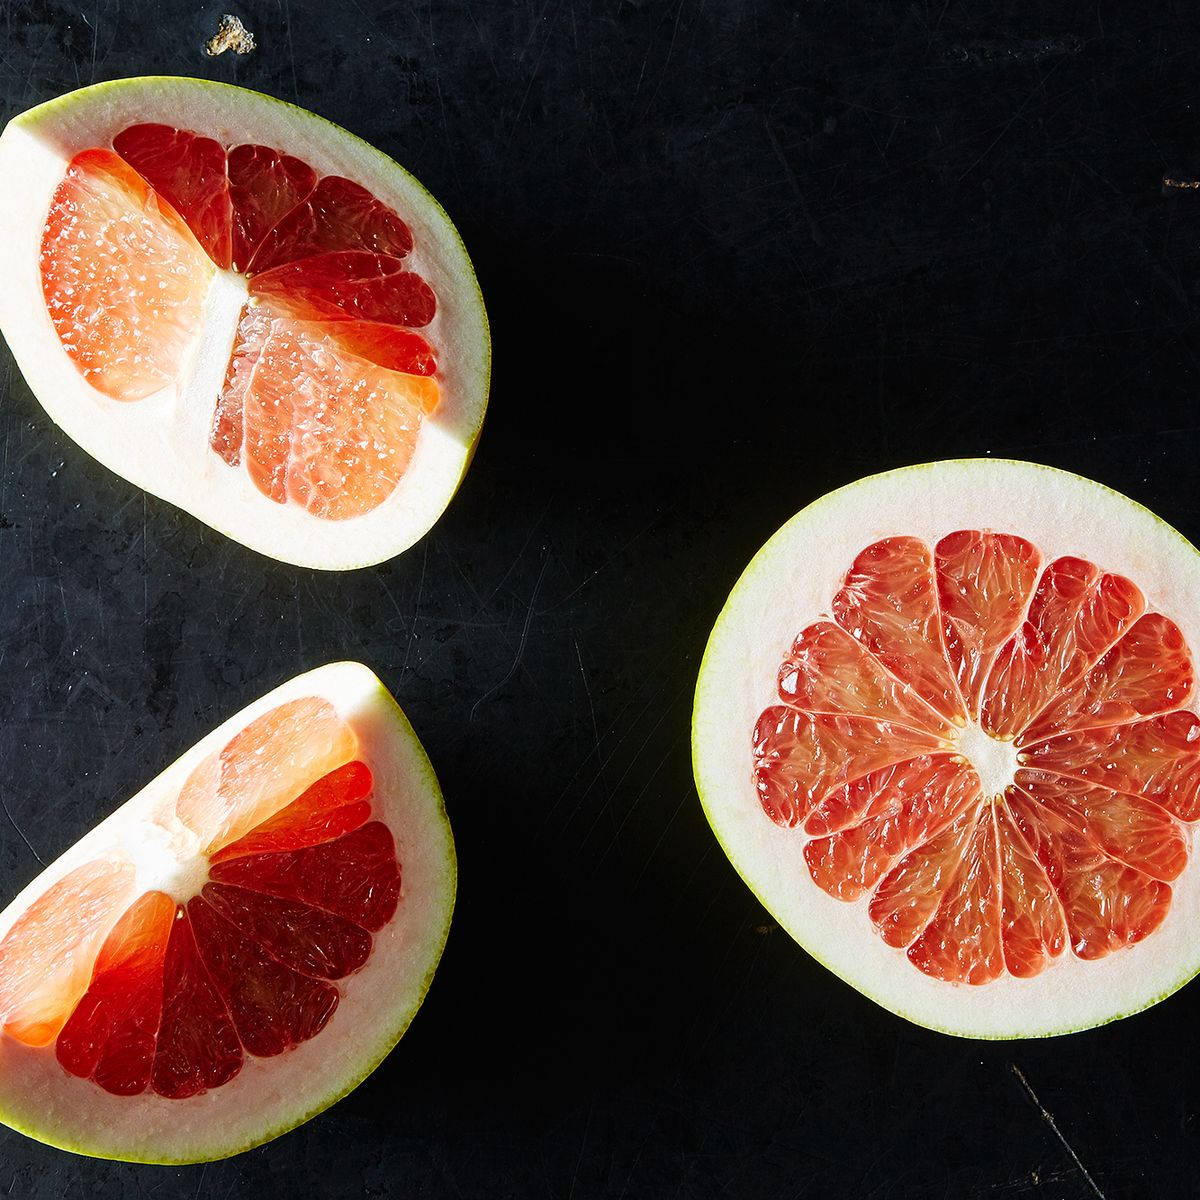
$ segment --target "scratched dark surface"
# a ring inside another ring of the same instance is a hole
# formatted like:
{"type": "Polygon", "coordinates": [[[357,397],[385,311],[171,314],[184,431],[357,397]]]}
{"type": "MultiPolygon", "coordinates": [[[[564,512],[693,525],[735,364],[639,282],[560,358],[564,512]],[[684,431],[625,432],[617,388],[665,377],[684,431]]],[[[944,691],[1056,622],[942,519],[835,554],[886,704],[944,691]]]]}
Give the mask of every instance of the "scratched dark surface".
{"type": "Polygon", "coordinates": [[[291,674],[343,655],[370,662],[401,699],[441,774],[462,857],[459,907],[442,968],[412,1031],[372,1079],[324,1116],[270,1146],[207,1168],[145,1168],[75,1159],[0,1129],[0,1197],[630,1197],[1076,1198],[1193,1196],[1200,1163],[1200,984],[1117,1026],[1047,1043],[976,1044],[910,1027],[840,984],[773,927],[709,836],[691,782],[687,726],[698,656],[725,594],[752,553],[789,514],[833,486],[895,464],[990,452],[1070,467],[1122,489],[1199,539],[1196,320],[1200,192],[1164,191],[1162,179],[1200,176],[1193,6],[1004,4],[538,0],[531,4],[254,1],[236,8],[260,44],[247,58],[201,56],[222,8],[177,0],[2,3],[0,79],[6,116],[90,80],[170,71],[241,82],[313,108],[391,152],[429,184],[461,226],[490,304],[496,348],[491,417],[469,480],[437,530],[399,561],[338,578],[260,559],[100,468],[52,427],[3,353],[8,395],[0,416],[0,796],[0,895],[6,897],[215,723],[291,674]]]}

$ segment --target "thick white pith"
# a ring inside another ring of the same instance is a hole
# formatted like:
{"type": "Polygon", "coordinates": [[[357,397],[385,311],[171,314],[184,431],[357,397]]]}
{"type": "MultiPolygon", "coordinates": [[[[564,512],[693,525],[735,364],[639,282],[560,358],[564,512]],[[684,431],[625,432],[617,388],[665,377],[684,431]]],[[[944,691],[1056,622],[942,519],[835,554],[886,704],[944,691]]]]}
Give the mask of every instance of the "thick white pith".
{"type": "Polygon", "coordinates": [[[146,821],[174,796],[193,769],[254,718],[288,700],[310,695],[327,698],[359,736],[359,755],[373,771],[372,816],[391,828],[402,873],[401,899],[394,918],[376,934],[371,957],[361,970],[338,983],[342,999],[328,1025],[316,1037],[273,1059],[247,1057],[240,1073],[226,1085],[187,1100],[168,1100],[148,1092],[136,1097],[114,1097],[92,1082],[69,1075],[56,1060],[54,1047],[30,1048],[0,1034],[0,1121],[44,1141],[90,1155],[154,1162],[186,1162],[225,1157],[280,1134],[323,1110],[370,1073],[403,1034],[424,997],[448,934],[455,889],[454,848],[437,781],[420,744],[400,709],[372,672],[357,663],[335,663],[295,678],[242,711],[211,733],[43,872],[0,915],[0,939],[35,898],[70,870],[119,846],[133,858],[141,880],[179,896],[197,884],[200,862],[186,844],[145,834],[146,821]]]}
{"type": "MultiPolygon", "coordinates": [[[[795,636],[805,626],[825,614],[846,570],[861,549],[886,536],[912,534],[932,545],[954,529],[979,528],[1022,535],[1038,546],[1044,561],[1072,553],[1132,579],[1145,593],[1148,605],[1175,620],[1195,653],[1200,646],[1200,556],[1179,534],[1139,505],[1100,485],[1067,473],[1029,464],[980,460],[930,464],[865,479],[824,497],[793,518],[761,550],[734,589],[715,627],[700,671],[693,722],[693,760],[701,799],[716,834],[742,877],[792,936],[828,967],[880,1004],[920,1024],[962,1035],[988,1037],[1044,1036],[1094,1025],[1145,1007],[1173,991],[1200,969],[1200,876],[1194,827],[1185,827],[1190,863],[1173,887],[1173,904],[1162,926],[1140,944],[1091,963],[1066,955],[1033,979],[1002,978],[980,987],[948,984],[923,975],[876,934],[862,903],[848,904],[830,897],[813,882],[803,860],[804,831],[779,829],[760,808],[751,778],[751,731],[760,712],[775,701],[775,676],[795,636]]],[[[957,747],[985,774],[985,794],[1013,768],[1010,749],[964,730],[957,747]]]]}
{"type": "Polygon", "coordinates": [[[75,92],[13,118],[0,138],[0,177],[22,180],[21,186],[0,189],[0,326],[28,384],[50,416],[86,451],[135,484],[175,504],[249,547],[281,560],[325,569],[345,569],[383,561],[417,541],[444,511],[467,468],[482,423],[488,395],[490,352],[486,317],[471,264],[451,221],[418,182],[388,157],[321,118],[260,94],[222,84],[173,77],[114,81],[75,92]],[[296,504],[278,505],[259,493],[243,467],[231,468],[206,444],[233,337],[227,321],[242,282],[231,272],[219,272],[208,299],[206,327],[184,385],[132,403],[111,400],[88,386],[62,348],[43,302],[38,254],[49,203],[71,157],[83,149],[103,145],[128,124],[157,121],[202,132],[228,145],[256,143],[277,147],[308,162],[320,174],[341,175],[361,184],[401,215],[412,230],[415,246],[406,262],[432,286],[438,301],[436,317],[422,332],[437,353],[441,403],[424,423],[411,463],[392,496],[371,512],[343,522],[315,519],[296,504]]]}
{"type": "Polygon", "coordinates": [[[1001,795],[1006,787],[1013,781],[1018,763],[1018,753],[1014,742],[995,738],[987,734],[977,722],[968,722],[953,738],[954,747],[971,765],[979,777],[983,796],[990,797],[1001,795]]]}

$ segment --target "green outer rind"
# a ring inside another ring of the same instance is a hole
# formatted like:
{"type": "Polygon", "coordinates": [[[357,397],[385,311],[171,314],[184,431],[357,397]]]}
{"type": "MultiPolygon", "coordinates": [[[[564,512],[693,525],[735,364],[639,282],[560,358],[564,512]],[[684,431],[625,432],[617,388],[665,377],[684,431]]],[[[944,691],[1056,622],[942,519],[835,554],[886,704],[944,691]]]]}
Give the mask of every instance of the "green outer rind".
{"type": "MultiPolygon", "coordinates": [[[[457,494],[474,459],[490,400],[491,372],[493,355],[490,320],[472,260],[456,225],[443,206],[421,181],[393,158],[369,142],[318,113],[260,91],[242,86],[190,76],[146,75],[104,81],[71,91],[17,114],[8,123],[18,127],[35,127],[44,120],[54,118],[58,112],[68,112],[78,104],[129,84],[188,83],[232,93],[246,93],[325,125],[340,137],[351,141],[384,158],[425,196],[436,213],[441,216],[463,255],[480,314],[484,361],[480,390],[481,400],[478,417],[468,437],[461,469],[434,524],[443,515],[457,494]]],[[[369,558],[354,564],[316,568],[341,572],[365,569],[388,559],[369,558]]],[[[234,541],[243,544],[237,534],[205,519],[205,524],[234,541]]],[[[69,432],[47,411],[53,423],[74,442],[69,432]]],[[[123,479],[118,471],[95,458],[100,466],[123,479]]],[[[164,501],[174,507],[180,507],[169,499],[164,501]]]]}
{"type": "Polygon", "coordinates": [[[343,1086],[334,1087],[330,1093],[294,1119],[290,1117],[248,1143],[211,1154],[200,1153],[193,1157],[145,1157],[104,1153],[56,1136],[53,1132],[16,1120],[0,1106],[0,1122],[22,1134],[52,1147],[87,1157],[149,1165],[188,1165],[231,1158],[274,1140],[316,1117],[350,1093],[375,1071],[403,1037],[422,1005],[434,978],[447,942],[456,901],[458,872],[456,847],[440,785],[424,747],[404,712],[387,688],[379,681],[378,689],[397,728],[397,734],[409,741],[418,753],[422,780],[435,804],[445,838],[448,870],[448,901],[436,955],[423,981],[414,1003],[402,1014],[393,1031],[388,1033],[375,1056],[365,1070],[343,1086]]]}
{"type": "MultiPolygon", "coordinates": [[[[706,683],[706,671],[715,638],[731,608],[733,600],[744,584],[762,568],[770,546],[791,525],[848,490],[875,479],[922,471],[948,464],[967,465],[977,462],[1006,463],[1064,474],[1076,474],[1056,468],[1020,460],[988,458],[984,459],[958,459],[911,465],[863,477],[823,495],[789,518],[757,551],[732,588],[715,622],[700,663],[694,694],[691,733],[693,776],[701,806],[714,837],[740,877],[767,913],[773,916],[771,908],[755,886],[752,875],[736,858],[722,839],[705,793],[698,766],[700,734],[697,723],[700,698],[706,683]]],[[[1101,1020],[1052,1031],[1044,1031],[1018,1037],[971,1033],[965,1030],[943,1027],[911,1015],[898,1005],[853,982],[798,939],[793,939],[811,957],[845,984],[886,1010],[916,1025],[939,1033],[970,1040],[1003,1041],[1045,1039],[1097,1028],[1146,1010],[1171,996],[1200,973],[1200,969],[1187,974],[1168,990],[1125,1012],[1117,1012],[1101,1020]]],[[[1200,555],[1200,550],[1171,525],[1145,506],[1106,485],[1087,478],[1089,482],[1147,514],[1194,554],[1200,555]]]]}

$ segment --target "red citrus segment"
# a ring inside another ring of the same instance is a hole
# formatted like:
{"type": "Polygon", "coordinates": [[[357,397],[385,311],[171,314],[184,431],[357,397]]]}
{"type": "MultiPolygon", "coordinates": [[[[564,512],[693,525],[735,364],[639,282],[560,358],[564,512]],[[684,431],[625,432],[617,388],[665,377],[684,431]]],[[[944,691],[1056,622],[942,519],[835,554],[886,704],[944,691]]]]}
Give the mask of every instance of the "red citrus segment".
{"type": "Polygon", "coordinates": [[[109,858],[92,861],[70,871],[38,897],[16,921],[0,943],[0,1030],[29,1046],[46,1046],[56,1037],[90,983],[94,961],[103,942],[135,897],[135,872],[131,862],[109,858]]]}
{"type": "Polygon", "coordinates": [[[261,243],[283,217],[310,196],[317,182],[316,172],[307,164],[298,159],[262,145],[240,145],[227,152],[227,169],[232,207],[232,266],[239,271],[247,271],[261,243]]]}
{"type": "Polygon", "coordinates": [[[206,849],[213,854],[266,821],[324,775],[356,757],[358,738],[327,700],[307,696],[276,707],[252,721],[219,752],[204,760],[187,779],[175,804],[179,820],[203,838],[206,849]]]}
{"type": "Polygon", "coordinates": [[[923,973],[944,981],[980,985],[997,978],[1005,970],[1001,943],[1001,875],[996,829],[991,804],[980,811],[958,868],[934,915],[907,952],[909,958],[923,973]]]}
{"type": "Polygon", "coordinates": [[[1042,739],[1071,729],[1120,724],[1180,707],[1191,694],[1194,684],[1194,671],[1188,647],[1179,628],[1162,614],[1150,613],[1140,617],[1116,644],[1070,689],[1062,691],[1022,733],[1020,743],[1042,739]]]}
{"type": "Polygon", "coordinates": [[[953,880],[977,822],[976,810],[968,810],[953,823],[922,845],[909,852],[883,879],[867,907],[869,915],[886,942],[896,948],[909,946],[929,922],[953,880]]]}
{"type": "Polygon", "coordinates": [[[218,267],[229,268],[231,261],[231,202],[224,147],[213,139],[160,124],[140,124],[126,128],[113,138],[113,147],[185,220],[199,242],[218,267]]]}
{"type": "Polygon", "coordinates": [[[90,985],[58,1036],[55,1049],[59,1063],[70,1073],[83,1078],[91,1078],[106,1091],[120,1096],[144,1093],[150,1082],[162,1009],[164,960],[176,913],[176,903],[163,892],[147,892],[132,905],[109,934],[97,958],[90,985]]]}
{"type": "Polygon", "coordinates": [[[320,180],[310,194],[281,219],[264,237],[250,264],[250,271],[260,272],[288,263],[335,251],[351,250],[402,258],[413,249],[413,240],[408,227],[393,210],[384,205],[363,187],[339,176],[326,176],[320,180]]]}
{"type": "Polygon", "coordinates": [[[781,704],[766,710],[759,718],[754,737],[754,780],[763,808],[775,823],[791,827],[805,820],[830,792],[881,768],[944,748],[940,740],[930,734],[868,718],[834,714],[809,714],[781,704]]]}
{"type": "Polygon", "coordinates": [[[1025,748],[1021,760],[1034,767],[1087,780],[1121,792],[1136,794],[1152,801],[1187,823],[1200,818],[1200,718],[1191,712],[1179,710],[1134,723],[1077,730],[1025,748]]]}
{"type": "Polygon", "coordinates": [[[1035,771],[1023,770],[1017,773],[1016,782],[1023,792],[1067,823],[1087,833],[1107,855],[1157,879],[1170,882],[1181,873],[1187,862],[1187,843],[1177,822],[1162,808],[1139,797],[1115,792],[1106,787],[1035,771]]]}
{"type": "MultiPolygon", "coordinates": [[[[328,337],[344,352],[359,357],[388,370],[422,376],[432,376],[437,370],[436,358],[428,342],[420,335],[412,331],[380,322],[366,321],[339,321],[335,322],[314,322],[305,326],[317,335],[328,337]]],[[[429,394],[432,403],[424,409],[428,414],[436,407],[437,393],[435,388],[429,394]]]]}
{"type": "Polygon", "coordinates": [[[878,771],[832,794],[806,823],[806,832],[827,822],[846,797],[848,810],[858,809],[854,824],[808,842],[803,851],[813,880],[828,893],[842,900],[853,901],[872,889],[882,876],[909,850],[924,843],[959,816],[980,795],[979,778],[960,761],[948,755],[924,757],[878,771]]]}
{"type": "Polygon", "coordinates": [[[200,957],[191,922],[185,908],[177,908],[166,952],[163,981],[163,1006],[151,1079],[153,1092],[170,1099],[184,1099],[221,1086],[238,1074],[243,1064],[243,1051],[226,1005],[200,957]]]}
{"type": "Polygon", "coordinates": [[[432,289],[421,277],[406,269],[402,260],[394,256],[345,249],[280,265],[251,277],[250,295],[300,320],[364,320],[418,328],[428,325],[435,313],[436,301],[432,289]]]}
{"type": "Polygon", "coordinates": [[[213,444],[229,462],[235,443],[258,490],[276,502],[294,501],[315,515],[328,519],[347,519],[373,510],[394,491],[410,461],[424,414],[437,406],[438,386],[431,378],[386,370],[345,353],[334,337],[314,326],[251,309],[241,324],[238,345],[213,437],[213,444]]]}
{"type": "Polygon", "coordinates": [[[894,675],[906,683],[943,716],[956,722],[965,718],[962,701],[945,652],[932,556],[927,545],[913,537],[891,537],[871,545],[859,554],[833,600],[832,613],[838,624],[863,644],[894,675]]]}
{"type": "Polygon", "coordinates": [[[1020,626],[1036,582],[1041,555],[1029,541],[1010,535],[964,529],[946,536],[934,547],[939,604],[945,624],[947,650],[959,687],[972,716],[977,715],[982,687],[997,650],[1020,626]]]}
{"type": "Polygon", "coordinates": [[[1073,950],[1082,959],[1095,959],[1142,940],[1160,925],[1170,905],[1170,886],[1108,856],[1090,835],[1079,830],[1017,788],[1010,787],[1004,799],[1020,832],[1045,870],[1062,903],[1073,950]]]}
{"type": "Polygon", "coordinates": [[[1138,589],[1125,577],[1102,573],[1095,565],[1076,558],[1060,558],[1050,563],[1041,576],[1022,627],[999,651],[985,687],[981,713],[982,727],[993,736],[1011,739],[1022,733],[1055,696],[1068,691],[1113,642],[1133,624],[1144,610],[1144,599],[1138,589]]]}
{"type": "Polygon", "coordinates": [[[212,865],[210,879],[310,905],[342,917],[367,930],[378,931],[393,916],[399,900],[401,877],[391,833],[381,822],[371,822],[333,842],[286,853],[244,857],[212,865]]]}
{"type": "Polygon", "coordinates": [[[361,968],[370,956],[373,944],[371,933],[346,919],[305,904],[230,885],[210,882],[203,888],[202,897],[208,905],[274,958],[293,970],[314,978],[339,979],[361,968]]]}
{"type": "Polygon", "coordinates": [[[807,627],[796,639],[779,673],[778,684],[779,695],[787,703],[805,711],[841,713],[871,717],[910,726],[936,734],[948,735],[952,727],[909,689],[886,673],[856,639],[829,621],[819,621],[807,627]]]}
{"type": "Polygon", "coordinates": [[[76,155],[55,192],[43,232],[40,259],[43,293],[49,315],[64,349],[88,383],[111,399],[139,400],[175,382],[200,331],[203,306],[214,268],[178,214],[150,190],[142,178],[114,152],[97,148],[76,155]]]}
{"type": "Polygon", "coordinates": [[[188,902],[187,909],[202,960],[225,1003],[243,1048],[257,1057],[273,1057],[313,1037],[324,1027],[338,1005],[339,993],[330,983],[298,973],[275,959],[224,918],[199,895],[188,902]]]}
{"type": "Polygon", "coordinates": [[[370,770],[365,763],[356,760],[339,767],[315,782],[295,800],[241,838],[211,856],[211,863],[247,855],[288,851],[332,840],[364,824],[370,815],[370,806],[366,799],[371,793],[373,782],[370,770]]]}
{"type": "Polygon", "coordinates": [[[1002,908],[1002,945],[1005,964],[1010,973],[1022,979],[1038,975],[1066,947],[1066,928],[1060,903],[1042,867],[1027,845],[1005,806],[1001,804],[995,806],[1001,868],[1002,908]]]}

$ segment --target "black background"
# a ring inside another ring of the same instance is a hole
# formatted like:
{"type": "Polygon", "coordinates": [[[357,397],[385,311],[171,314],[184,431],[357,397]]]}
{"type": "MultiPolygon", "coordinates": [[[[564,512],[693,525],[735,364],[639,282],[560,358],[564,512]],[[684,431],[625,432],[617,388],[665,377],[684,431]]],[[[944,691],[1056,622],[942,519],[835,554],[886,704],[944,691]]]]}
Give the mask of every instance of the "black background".
{"type": "Polygon", "coordinates": [[[462,858],[459,907],[440,973],[409,1035],[368,1083],[307,1127],[236,1160],[184,1169],[89,1163],[0,1130],[0,1196],[771,1197],[1191,1197],[1200,1160],[1199,984],[1117,1026],[1043,1043],[971,1043],[920,1030],[882,1011],[824,971],[775,928],[724,859],[703,819],[690,777],[688,719],[698,659],[721,602],[751,554],[786,517],[829,488],[894,465],[987,452],[1066,466],[1120,488],[1199,539],[1196,318],[1200,192],[1164,190],[1162,177],[1200,177],[1194,5],[909,3],[557,0],[372,4],[369,0],[256,0],[236,8],[260,43],[247,58],[201,56],[222,9],[181,0],[8,3],[0,6],[0,77],[6,116],[94,79],[163,72],[211,76],[263,89],[342,123],[407,164],[445,202],[473,253],[493,321],[496,366],[489,422],[465,487],[430,537],[391,564],[342,577],[301,571],[256,556],[108,473],[53,429],[10,363],[0,438],[0,885],[4,898],[218,721],[294,673],[337,657],[361,657],[396,691],[441,774],[462,858]]]}

